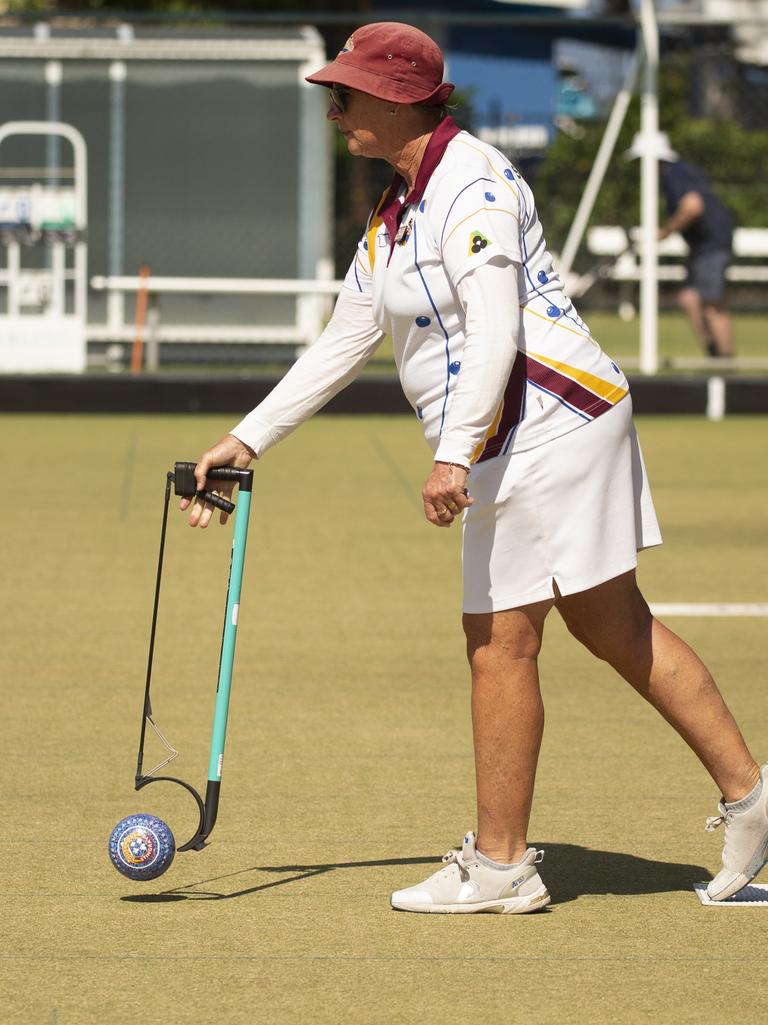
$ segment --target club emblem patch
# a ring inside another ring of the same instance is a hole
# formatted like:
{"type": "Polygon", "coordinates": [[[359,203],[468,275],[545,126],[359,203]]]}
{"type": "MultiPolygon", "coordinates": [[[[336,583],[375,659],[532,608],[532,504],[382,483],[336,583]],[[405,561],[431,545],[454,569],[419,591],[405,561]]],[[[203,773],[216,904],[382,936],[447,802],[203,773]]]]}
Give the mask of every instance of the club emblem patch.
{"type": "Polygon", "coordinates": [[[354,48],[354,41],[351,35],[339,52],[339,55],[352,51],[354,48]]]}
{"type": "Polygon", "coordinates": [[[413,217],[411,217],[409,221],[404,223],[400,226],[395,238],[395,243],[402,246],[406,244],[410,236],[413,225],[413,217]]]}
{"type": "Polygon", "coordinates": [[[491,241],[479,231],[473,230],[470,235],[469,254],[478,254],[489,245],[491,244],[491,241]]]}

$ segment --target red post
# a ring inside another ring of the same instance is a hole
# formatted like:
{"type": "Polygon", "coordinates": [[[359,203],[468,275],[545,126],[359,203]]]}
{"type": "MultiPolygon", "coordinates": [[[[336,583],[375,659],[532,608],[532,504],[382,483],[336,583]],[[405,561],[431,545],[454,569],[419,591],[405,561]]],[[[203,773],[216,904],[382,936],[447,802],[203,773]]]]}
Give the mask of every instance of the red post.
{"type": "Polygon", "coordinates": [[[139,278],[140,282],[136,300],[135,325],[135,334],[131,357],[131,372],[138,375],[141,371],[143,363],[143,350],[144,346],[143,335],[146,319],[148,302],[150,267],[145,264],[139,268],[139,278]]]}

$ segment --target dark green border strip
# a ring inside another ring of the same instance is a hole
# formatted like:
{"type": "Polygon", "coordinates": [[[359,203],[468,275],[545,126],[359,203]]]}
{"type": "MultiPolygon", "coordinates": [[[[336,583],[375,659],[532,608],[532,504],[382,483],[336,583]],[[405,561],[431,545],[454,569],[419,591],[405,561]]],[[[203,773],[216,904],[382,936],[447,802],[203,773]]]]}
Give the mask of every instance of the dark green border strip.
{"type": "MultiPolygon", "coordinates": [[[[205,377],[164,374],[142,376],[141,375],[12,375],[0,377],[0,413],[147,413],[220,413],[243,415],[254,407],[267,395],[278,379],[274,376],[205,377]]],[[[707,407],[707,376],[657,376],[632,379],[630,384],[634,410],[637,414],[682,414],[705,415],[707,407]]],[[[329,402],[324,411],[335,414],[413,414],[396,377],[361,377],[329,402]]],[[[768,378],[725,377],[726,414],[768,414],[768,378]]]]}

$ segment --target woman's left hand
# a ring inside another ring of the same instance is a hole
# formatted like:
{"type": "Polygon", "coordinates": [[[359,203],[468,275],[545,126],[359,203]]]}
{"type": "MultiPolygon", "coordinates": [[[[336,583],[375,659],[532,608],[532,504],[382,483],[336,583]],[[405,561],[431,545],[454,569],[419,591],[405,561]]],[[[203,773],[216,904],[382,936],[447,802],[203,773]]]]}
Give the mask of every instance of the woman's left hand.
{"type": "Polygon", "coordinates": [[[430,475],[425,483],[422,493],[425,515],[429,522],[436,526],[449,527],[457,515],[474,502],[467,492],[468,469],[451,463],[436,462],[430,475]]]}

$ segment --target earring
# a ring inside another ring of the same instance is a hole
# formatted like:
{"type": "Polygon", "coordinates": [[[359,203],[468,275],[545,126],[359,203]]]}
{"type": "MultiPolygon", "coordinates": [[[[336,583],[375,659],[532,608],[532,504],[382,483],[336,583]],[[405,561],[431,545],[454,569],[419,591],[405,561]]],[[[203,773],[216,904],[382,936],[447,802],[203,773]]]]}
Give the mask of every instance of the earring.
{"type": "Polygon", "coordinates": [[[395,108],[396,109],[391,109],[389,110],[389,114],[394,116],[395,115],[397,114],[397,109],[395,108]]]}

